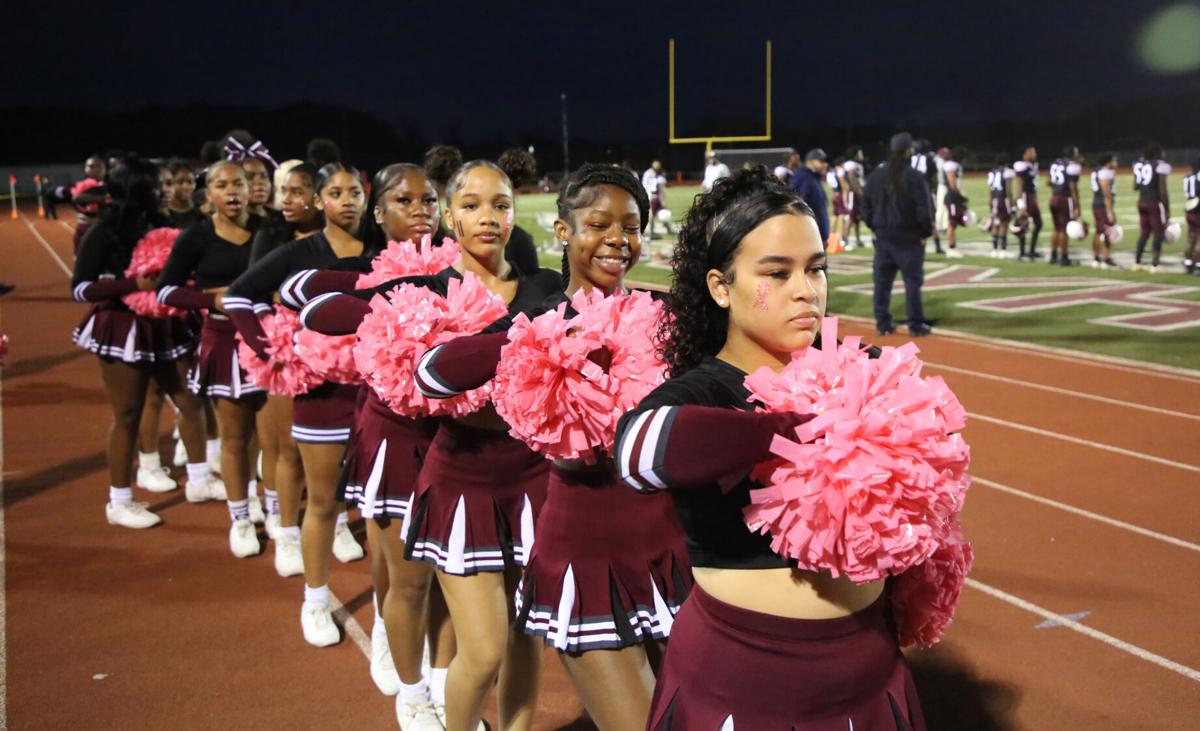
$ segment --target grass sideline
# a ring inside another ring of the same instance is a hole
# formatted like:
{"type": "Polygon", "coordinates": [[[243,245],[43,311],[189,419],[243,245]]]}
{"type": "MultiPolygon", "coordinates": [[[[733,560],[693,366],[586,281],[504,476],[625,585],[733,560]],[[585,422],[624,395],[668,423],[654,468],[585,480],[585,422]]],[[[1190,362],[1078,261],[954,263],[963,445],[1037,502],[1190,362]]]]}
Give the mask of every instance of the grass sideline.
{"type": "MultiPolygon", "coordinates": [[[[1009,288],[970,288],[925,292],[926,316],[938,325],[979,335],[1200,370],[1200,326],[1162,333],[1144,332],[1087,323],[1090,319],[1134,311],[1117,305],[1090,304],[1030,313],[999,313],[956,307],[957,303],[1046,291],[1016,286],[1009,288]]],[[[1200,278],[1179,273],[1155,275],[1077,267],[1067,269],[1043,263],[1029,263],[969,256],[954,263],[999,269],[996,278],[1014,279],[1042,277],[1082,276],[1134,282],[1150,282],[1200,288],[1200,278]]],[[[836,255],[831,267],[829,312],[872,318],[871,297],[840,288],[871,281],[870,271],[852,273],[839,270],[839,262],[870,263],[870,251],[836,255]]],[[[536,213],[554,211],[554,195],[523,195],[517,200],[518,220],[548,251],[541,254],[542,265],[558,270],[560,259],[551,234],[538,226],[536,213]]],[[[1132,181],[1125,176],[1118,178],[1117,216],[1127,233],[1117,250],[1132,251],[1136,240],[1136,196],[1128,191],[1132,181]]],[[[665,266],[641,264],[632,272],[631,281],[668,287],[671,273],[665,266]]],[[[677,220],[682,218],[699,188],[668,188],[667,201],[677,220]]],[[[986,202],[986,180],[971,176],[965,185],[972,205],[978,212],[986,202]]],[[[1038,249],[1048,251],[1050,224],[1046,191],[1039,191],[1045,222],[1038,249]]],[[[990,242],[990,237],[972,226],[961,240],[990,242]]],[[[897,321],[903,321],[903,297],[894,295],[891,308],[897,321]]],[[[1090,249],[1090,242],[1071,242],[1076,258],[1090,249]]],[[[929,271],[944,265],[944,258],[931,254],[927,260],[929,271]]],[[[1200,300],[1200,289],[1179,296],[1190,301],[1200,300]]],[[[1090,190],[1080,191],[1085,209],[1090,208],[1090,190]]],[[[1164,249],[1175,255],[1182,253],[1179,242],[1164,249]]]]}

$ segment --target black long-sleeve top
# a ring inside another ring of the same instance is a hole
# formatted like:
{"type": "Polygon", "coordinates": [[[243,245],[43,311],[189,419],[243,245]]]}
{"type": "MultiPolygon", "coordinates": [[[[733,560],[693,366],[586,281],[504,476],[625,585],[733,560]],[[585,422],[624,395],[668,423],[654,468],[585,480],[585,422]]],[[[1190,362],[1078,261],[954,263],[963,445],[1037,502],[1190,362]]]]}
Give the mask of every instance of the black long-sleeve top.
{"type": "Polygon", "coordinates": [[[896,191],[888,191],[888,164],[878,166],[868,179],[862,200],[862,219],[879,235],[915,240],[933,235],[933,214],[931,208],[932,198],[924,176],[909,166],[905,166],[896,191]]]}
{"type": "Polygon", "coordinates": [[[137,290],[136,278],[124,276],[124,271],[128,268],[136,241],[119,241],[117,235],[109,225],[99,221],[87,231],[81,242],[71,282],[73,300],[81,302],[100,302],[108,300],[118,301],[125,295],[137,290]]]}
{"type": "Polygon", "coordinates": [[[223,306],[247,344],[261,356],[265,356],[266,339],[255,310],[257,304],[269,307],[274,295],[290,275],[299,270],[319,269],[363,273],[370,271],[373,252],[365,251],[358,256],[338,257],[325,234],[319,232],[312,235],[283,244],[259,260],[233,282],[223,299],[223,306]]]}
{"type": "MultiPolygon", "coordinates": [[[[251,240],[238,245],[218,236],[211,218],[206,218],[181,233],[176,241],[166,264],[158,279],[158,299],[163,304],[183,309],[214,308],[216,296],[203,290],[228,286],[248,268],[251,250],[251,240]],[[195,280],[195,288],[185,285],[190,278],[195,280]]],[[[253,233],[261,223],[261,218],[251,215],[246,228],[253,233]]]]}

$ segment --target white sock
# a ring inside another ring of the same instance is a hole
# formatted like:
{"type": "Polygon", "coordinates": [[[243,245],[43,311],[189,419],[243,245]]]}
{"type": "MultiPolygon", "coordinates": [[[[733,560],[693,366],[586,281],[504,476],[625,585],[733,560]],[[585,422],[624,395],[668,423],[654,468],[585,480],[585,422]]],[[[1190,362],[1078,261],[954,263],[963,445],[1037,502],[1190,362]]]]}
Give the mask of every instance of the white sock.
{"type": "Polygon", "coordinates": [[[132,502],[133,494],[132,488],[128,487],[121,488],[110,486],[109,493],[109,501],[113,504],[127,504],[132,502]]]}
{"type": "Polygon", "coordinates": [[[445,705],[446,680],[448,673],[448,668],[431,668],[430,679],[430,689],[433,703],[436,705],[445,705]]]}
{"type": "Polygon", "coordinates": [[[242,500],[228,500],[227,503],[229,513],[232,521],[245,520],[249,520],[249,513],[248,500],[244,499],[242,500]]]}
{"type": "Polygon", "coordinates": [[[386,628],[381,614],[378,595],[374,593],[373,598],[374,620],[372,631],[372,636],[374,640],[377,636],[386,636],[386,628]]]}
{"type": "Polygon", "coordinates": [[[328,607],[330,602],[330,591],[327,584],[319,587],[310,587],[306,584],[304,588],[304,603],[316,603],[328,607]]]}
{"type": "Polygon", "coordinates": [[[156,471],[162,468],[160,455],[157,451],[149,453],[139,452],[138,459],[139,467],[147,470],[156,471]]]}
{"type": "Polygon", "coordinates": [[[398,695],[402,701],[408,701],[426,699],[430,697],[430,688],[423,677],[421,680],[414,684],[410,685],[400,682],[398,695]]]}
{"type": "Polygon", "coordinates": [[[347,525],[348,523],[348,512],[342,512],[338,514],[336,523],[338,526],[347,525]]]}
{"type": "Polygon", "coordinates": [[[268,515],[278,515],[279,513],[278,498],[277,491],[264,487],[265,507],[268,515]]]}
{"type": "Polygon", "coordinates": [[[189,482],[199,482],[204,481],[211,477],[211,470],[207,462],[202,462],[194,464],[190,463],[186,465],[186,469],[189,482]]]}
{"type": "Polygon", "coordinates": [[[247,491],[248,497],[253,496],[257,496],[257,480],[250,480],[248,483],[248,489],[247,491]]]}
{"type": "Polygon", "coordinates": [[[299,540],[301,535],[299,526],[280,526],[277,533],[278,536],[299,540]]]}
{"type": "Polygon", "coordinates": [[[206,458],[209,460],[219,461],[220,457],[220,439],[206,439],[206,458]]]}

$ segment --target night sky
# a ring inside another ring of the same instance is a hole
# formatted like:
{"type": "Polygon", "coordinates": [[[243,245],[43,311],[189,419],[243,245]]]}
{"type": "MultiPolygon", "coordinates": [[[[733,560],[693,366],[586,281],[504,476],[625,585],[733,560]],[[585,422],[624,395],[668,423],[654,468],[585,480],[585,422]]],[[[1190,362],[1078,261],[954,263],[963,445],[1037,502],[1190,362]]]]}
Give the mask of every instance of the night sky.
{"type": "Polygon", "coordinates": [[[1079,105],[1159,94],[1200,93],[1200,72],[1165,75],[1149,71],[1136,59],[1137,30],[1154,12],[1170,5],[1155,0],[920,3],[886,2],[691,3],[617,2],[244,2],[191,4],[191,17],[180,3],[30,3],[10,12],[5,54],[16,75],[5,82],[4,105],[70,105],[114,111],[192,103],[273,106],[304,100],[336,104],[370,112],[390,122],[413,121],[426,136],[466,142],[485,137],[558,136],[560,92],[568,93],[572,135],[616,141],[666,139],[666,39],[677,38],[680,134],[756,133],[761,125],[763,40],[774,40],[776,127],[810,120],[846,124],[910,120],[1046,119],[1068,114],[1079,105]]]}

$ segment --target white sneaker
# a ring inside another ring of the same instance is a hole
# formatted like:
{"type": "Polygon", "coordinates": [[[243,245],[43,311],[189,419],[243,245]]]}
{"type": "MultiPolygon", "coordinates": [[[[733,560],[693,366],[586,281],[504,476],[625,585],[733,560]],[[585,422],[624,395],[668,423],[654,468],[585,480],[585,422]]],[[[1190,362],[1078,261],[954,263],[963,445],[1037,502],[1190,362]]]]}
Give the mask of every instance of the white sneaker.
{"type": "Polygon", "coordinates": [[[1143,264],[1135,263],[1131,266],[1130,271],[1135,272],[1139,272],[1143,270],[1143,264]]]}
{"type": "Polygon", "coordinates": [[[260,497],[255,493],[251,493],[248,497],[248,505],[251,523],[260,524],[264,523],[266,519],[260,497]]]}
{"type": "Polygon", "coordinates": [[[439,719],[431,702],[428,698],[419,698],[405,702],[397,695],[396,702],[396,717],[400,727],[404,731],[444,731],[444,725],[439,719]]]}
{"type": "Polygon", "coordinates": [[[147,510],[147,503],[137,502],[130,502],[118,503],[108,502],[105,509],[107,522],[112,525],[117,525],[133,529],[145,529],[159,524],[163,521],[159,516],[147,510]]]}
{"type": "Polygon", "coordinates": [[[210,500],[227,500],[226,488],[222,480],[211,475],[206,479],[199,481],[188,480],[185,486],[185,494],[188,501],[194,503],[198,503],[210,500]]]}
{"type": "Polygon", "coordinates": [[[954,259],[960,259],[964,258],[964,255],[956,249],[947,249],[946,253],[946,257],[954,259]]]}
{"type": "Polygon", "coordinates": [[[281,535],[275,539],[274,565],[278,575],[285,578],[302,574],[304,569],[302,552],[299,538],[281,535]]]}
{"type": "Polygon", "coordinates": [[[335,557],[342,563],[347,563],[364,558],[365,553],[362,547],[356,540],[346,523],[339,523],[336,527],[332,549],[335,557]]]}
{"type": "Polygon", "coordinates": [[[159,493],[169,492],[178,488],[178,484],[170,476],[165,468],[144,468],[139,466],[137,470],[136,484],[140,487],[149,491],[159,493]]]}
{"type": "Polygon", "coordinates": [[[174,465],[181,468],[187,464],[188,460],[186,448],[182,440],[177,438],[175,445],[173,460],[174,465]]]}
{"type": "Polygon", "coordinates": [[[1159,265],[1152,265],[1147,269],[1148,273],[1157,274],[1161,273],[1165,271],[1163,267],[1159,265]]]}
{"type": "Polygon", "coordinates": [[[387,640],[386,632],[373,629],[371,637],[371,651],[370,674],[372,679],[382,694],[390,696],[396,695],[399,691],[400,680],[398,676],[387,640]]]}
{"type": "Polygon", "coordinates": [[[253,523],[245,518],[233,522],[229,535],[229,543],[231,551],[235,557],[244,558],[259,554],[261,549],[253,523]]]}
{"type": "Polygon", "coordinates": [[[277,534],[281,521],[279,514],[272,514],[266,516],[264,523],[265,530],[267,535],[270,540],[277,540],[277,534]]]}
{"type": "Polygon", "coordinates": [[[305,601],[302,606],[301,617],[302,630],[306,641],[310,644],[319,647],[324,647],[336,644],[340,641],[340,635],[337,627],[333,620],[331,612],[327,605],[305,601]]]}

